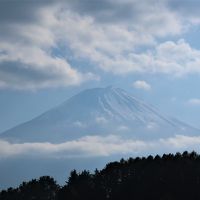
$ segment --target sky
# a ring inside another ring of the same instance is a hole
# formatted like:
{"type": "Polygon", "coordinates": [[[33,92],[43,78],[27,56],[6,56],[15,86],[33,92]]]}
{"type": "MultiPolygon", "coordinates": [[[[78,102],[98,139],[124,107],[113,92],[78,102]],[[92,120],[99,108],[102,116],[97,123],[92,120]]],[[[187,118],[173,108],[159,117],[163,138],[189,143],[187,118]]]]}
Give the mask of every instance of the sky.
{"type": "MultiPolygon", "coordinates": [[[[162,113],[176,118],[200,129],[200,38],[200,0],[0,0],[0,133],[33,118],[65,101],[72,96],[88,88],[113,86],[124,89],[131,95],[155,107],[162,113]]],[[[91,168],[102,167],[109,160],[115,160],[119,157],[153,155],[165,153],[171,153],[194,150],[200,153],[200,136],[177,135],[167,138],[162,138],[162,134],[157,140],[126,139],[112,134],[104,137],[100,135],[86,135],[76,139],[54,144],[47,142],[23,143],[11,142],[0,139],[0,189],[18,185],[24,180],[29,180],[38,176],[46,174],[55,176],[58,180],[74,168],[85,167],[84,163],[91,168]],[[72,162],[73,158],[77,162],[72,162]]]]}
{"type": "Polygon", "coordinates": [[[175,117],[196,127],[200,128],[199,120],[200,114],[200,93],[199,89],[200,81],[200,16],[199,11],[200,1],[196,0],[102,0],[12,0],[0,0],[0,133],[16,125],[33,118],[45,111],[61,103],[73,95],[85,89],[95,87],[104,87],[111,85],[125,89],[132,95],[152,104],[165,114],[175,117]]]}

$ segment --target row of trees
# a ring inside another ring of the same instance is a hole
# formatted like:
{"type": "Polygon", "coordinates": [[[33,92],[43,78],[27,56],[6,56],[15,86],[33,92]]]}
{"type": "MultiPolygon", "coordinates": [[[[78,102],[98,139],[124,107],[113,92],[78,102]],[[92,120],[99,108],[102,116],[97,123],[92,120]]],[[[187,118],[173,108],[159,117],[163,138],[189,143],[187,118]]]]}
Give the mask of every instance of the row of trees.
{"type": "Polygon", "coordinates": [[[90,200],[103,200],[107,199],[116,200],[126,199],[127,200],[131,199],[142,200],[152,199],[157,200],[180,200],[189,199],[191,200],[200,199],[200,156],[195,152],[188,153],[187,151],[183,153],[169,154],[165,154],[161,157],[158,155],[154,157],[152,156],[144,157],[130,158],[127,160],[121,159],[120,162],[116,162],[108,163],[105,168],[101,170],[95,170],[94,174],[85,170],[79,173],[75,170],[72,171],[67,182],[63,187],[59,186],[53,178],[46,176],[23,183],[17,188],[11,188],[1,191],[0,196],[0,200],[61,200],[79,200],[83,199],[90,200]]]}

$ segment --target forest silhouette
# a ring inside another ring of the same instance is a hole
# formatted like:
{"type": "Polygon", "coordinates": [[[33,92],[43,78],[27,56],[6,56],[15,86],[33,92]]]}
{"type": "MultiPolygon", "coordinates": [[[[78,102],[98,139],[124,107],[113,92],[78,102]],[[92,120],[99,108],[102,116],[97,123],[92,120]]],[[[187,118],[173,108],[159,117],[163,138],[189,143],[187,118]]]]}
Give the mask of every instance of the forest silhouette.
{"type": "Polygon", "coordinates": [[[0,200],[84,200],[104,200],[108,199],[115,200],[145,200],[149,199],[156,200],[183,200],[187,199],[194,200],[200,199],[200,156],[194,151],[190,153],[186,151],[182,153],[158,155],[154,156],[130,158],[126,160],[122,159],[118,162],[113,162],[109,163],[101,170],[96,170],[92,173],[86,170],[79,172],[75,170],[71,171],[70,175],[64,186],[59,186],[53,178],[49,176],[43,176],[38,179],[34,179],[28,182],[24,182],[17,188],[9,188],[0,192],[0,200]]]}

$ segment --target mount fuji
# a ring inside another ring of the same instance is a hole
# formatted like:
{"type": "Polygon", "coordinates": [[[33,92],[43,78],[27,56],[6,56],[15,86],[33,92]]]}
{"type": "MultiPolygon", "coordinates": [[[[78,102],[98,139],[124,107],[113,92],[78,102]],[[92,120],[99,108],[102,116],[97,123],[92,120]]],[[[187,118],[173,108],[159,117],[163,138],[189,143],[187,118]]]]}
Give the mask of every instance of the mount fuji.
{"type": "Polygon", "coordinates": [[[48,142],[57,143],[68,140],[76,139],[88,135],[97,135],[104,136],[109,134],[118,135],[121,137],[146,140],[160,138],[165,138],[177,135],[196,135],[200,134],[200,130],[194,128],[176,119],[164,115],[152,106],[130,95],[125,91],[119,88],[109,87],[104,88],[96,88],[85,90],[70,98],[60,105],[52,109],[29,121],[19,125],[4,132],[0,135],[0,139],[5,139],[14,142],[48,142]]]}
{"type": "Polygon", "coordinates": [[[72,169],[82,170],[86,169],[90,170],[94,170],[95,168],[102,169],[107,162],[118,160],[123,157],[127,157],[139,155],[154,154],[168,152],[170,147],[170,152],[177,151],[177,148],[172,145],[172,143],[166,144],[169,138],[175,138],[176,142],[176,135],[189,136],[200,135],[200,130],[194,128],[173,118],[166,116],[150,105],[130,95],[122,89],[110,87],[104,88],[97,88],[85,90],[67,100],[56,107],[27,122],[23,123],[0,134],[0,189],[18,185],[23,181],[32,179],[47,174],[54,177],[60,184],[64,184],[69,173],[72,169]]]}

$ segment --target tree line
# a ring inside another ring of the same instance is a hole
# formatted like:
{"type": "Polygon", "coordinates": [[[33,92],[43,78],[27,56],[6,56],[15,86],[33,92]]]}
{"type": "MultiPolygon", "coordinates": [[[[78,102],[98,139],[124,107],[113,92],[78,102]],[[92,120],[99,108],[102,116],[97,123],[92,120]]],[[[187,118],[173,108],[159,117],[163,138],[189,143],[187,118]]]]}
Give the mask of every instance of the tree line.
{"type": "Polygon", "coordinates": [[[28,182],[24,182],[17,188],[9,188],[0,192],[0,200],[104,200],[108,199],[113,200],[145,200],[149,199],[156,200],[183,200],[187,199],[194,200],[200,199],[200,156],[194,151],[190,153],[186,151],[182,153],[158,155],[154,156],[130,158],[126,160],[122,159],[118,162],[113,162],[109,163],[101,170],[96,170],[92,174],[90,171],[84,170],[78,173],[76,170],[71,171],[70,175],[64,186],[59,186],[53,178],[49,176],[43,176],[38,179],[34,179],[28,182]]]}

